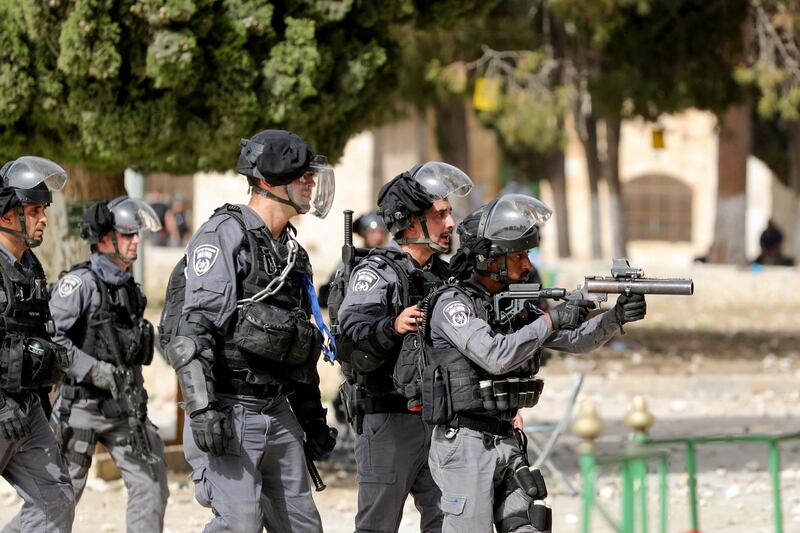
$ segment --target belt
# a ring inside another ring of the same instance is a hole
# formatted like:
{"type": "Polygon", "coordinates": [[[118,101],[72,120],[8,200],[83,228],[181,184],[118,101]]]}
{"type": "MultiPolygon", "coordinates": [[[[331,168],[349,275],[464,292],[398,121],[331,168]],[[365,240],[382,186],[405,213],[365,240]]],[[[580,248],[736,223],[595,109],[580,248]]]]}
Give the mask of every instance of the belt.
{"type": "Polygon", "coordinates": [[[280,394],[284,391],[284,386],[277,384],[250,384],[238,379],[231,379],[233,380],[215,381],[215,391],[224,394],[251,396],[258,398],[272,398],[280,394]]]}
{"type": "Polygon", "coordinates": [[[408,413],[417,414],[420,413],[408,410],[408,400],[404,397],[393,395],[385,396],[368,396],[364,404],[364,414],[385,413],[408,413]]]}
{"type": "Polygon", "coordinates": [[[499,436],[509,436],[513,435],[513,427],[510,421],[501,420],[496,418],[473,416],[462,413],[458,413],[451,423],[452,427],[464,427],[479,432],[499,436]]]}

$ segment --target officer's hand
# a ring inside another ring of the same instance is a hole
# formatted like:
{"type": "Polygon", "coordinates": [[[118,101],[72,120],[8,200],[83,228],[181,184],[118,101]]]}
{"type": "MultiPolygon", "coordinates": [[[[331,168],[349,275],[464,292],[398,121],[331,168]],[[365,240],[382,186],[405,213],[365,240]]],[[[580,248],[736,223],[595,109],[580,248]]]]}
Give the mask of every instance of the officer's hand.
{"type": "Polygon", "coordinates": [[[423,320],[423,311],[416,305],[405,308],[397,317],[394,322],[394,330],[399,334],[403,334],[418,330],[417,320],[423,320]]]}
{"type": "Polygon", "coordinates": [[[627,295],[623,294],[618,297],[614,310],[617,322],[621,326],[626,323],[641,320],[646,316],[646,304],[644,295],[640,294],[633,294],[627,295]]]}
{"type": "Polygon", "coordinates": [[[103,361],[96,361],[91,368],[89,374],[89,379],[93,385],[104,390],[110,391],[116,395],[116,386],[114,378],[115,367],[111,364],[103,361]]]}
{"type": "Polygon", "coordinates": [[[323,420],[314,421],[306,430],[306,446],[309,457],[313,460],[319,460],[334,449],[338,432],[335,428],[330,428],[323,420]]]}
{"type": "Polygon", "coordinates": [[[31,422],[29,418],[17,402],[0,392],[0,438],[10,442],[14,442],[30,436],[32,432],[31,422]]]}
{"type": "Polygon", "coordinates": [[[552,328],[554,331],[561,330],[573,330],[580,326],[586,319],[590,310],[595,308],[595,304],[592,300],[569,300],[549,311],[549,315],[552,322],[552,328]]]}
{"type": "Polygon", "coordinates": [[[225,454],[225,448],[227,441],[233,437],[233,433],[231,427],[229,418],[218,411],[212,409],[192,416],[191,415],[190,426],[194,440],[200,450],[212,456],[221,456],[225,454]]]}

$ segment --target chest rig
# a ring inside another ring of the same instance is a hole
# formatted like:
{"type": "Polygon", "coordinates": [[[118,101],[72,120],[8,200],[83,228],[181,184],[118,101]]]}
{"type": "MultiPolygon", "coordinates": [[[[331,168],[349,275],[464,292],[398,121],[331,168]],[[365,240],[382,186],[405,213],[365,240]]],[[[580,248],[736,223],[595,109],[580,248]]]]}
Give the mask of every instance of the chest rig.
{"type": "MultiPolygon", "coordinates": [[[[428,268],[419,268],[404,251],[388,248],[375,248],[368,257],[377,256],[382,260],[369,263],[378,269],[394,269],[398,283],[395,289],[398,293],[401,304],[399,309],[388,310],[395,314],[412,305],[420,304],[430,292],[443,284],[449,275],[448,265],[436,255],[432,256],[431,263],[428,268]]],[[[350,358],[353,364],[342,363],[343,371],[364,389],[365,394],[372,397],[389,396],[397,396],[392,376],[401,349],[398,345],[389,355],[379,347],[371,348],[367,340],[365,346],[354,346],[350,358]]],[[[372,412],[395,411],[405,411],[405,400],[397,397],[396,408],[378,407],[372,412]]]]}
{"type": "Polygon", "coordinates": [[[63,374],[61,369],[66,367],[65,354],[50,342],[50,337],[56,330],[49,311],[46,277],[40,263],[32,256],[33,264],[29,270],[24,270],[4,256],[0,256],[0,277],[2,277],[2,287],[0,291],[0,333],[2,340],[0,347],[0,387],[7,392],[16,392],[22,389],[31,389],[57,382],[63,374]]]}
{"type": "MultiPolygon", "coordinates": [[[[491,374],[464,355],[457,348],[434,349],[431,341],[428,315],[423,336],[426,364],[422,374],[422,391],[423,419],[432,424],[450,424],[460,413],[466,417],[475,416],[488,419],[511,420],[519,408],[536,406],[544,383],[535,377],[539,369],[540,356],[538,352],[526,362],[510,372],[500,375],[491,374]]],[[[491,299],[481,290],[467,283],[463,284],[448,284],[432,295],[427,307],[432,311],[439,296],[446,291],[455,290],[465,295],[471,300],[476,316],[488,323],[495,333],[506,334],[512,333],[524,324],[518,322],[501,328],[493,323],[493,308],[491,299]]]]}
{"type": "Polygon", "coordinates": [[[107,284],[91,268],[90,261],[75,266],[71,271],[88,271],[94,281],[99,299],[99,305],[89,316],[83,317],[67,332],[67,337],[83,351],[97,359],[116,365],[133,366],[150,364],[152,360],[154,333],[152,324],[143,317],[148,302],[139,285],[132,279],[120,285],[107,284]]]}
{"type": "Polygon", "coordinates": [[[238,221],[245,234],[242,245],[249,255],[249,271],[237,281],[237,299],[240,304],[230,320],[221,342],[215,343],[216,359],[214,371],[218,382],[228,380],[234,383],[233,392],[246,393],[247,385],[284,384],[295,382],[307,383],[311,381],[321,345],[321,337],[318,331],[309,321],[310,303],[304,285],[304,277],[311,278],[312,272],[307,252],[293,240],[294,229],[290,224],[278,239],[274,239],[266,227],[247,229],[240,206],[226,204],[215,211],[215,216],[224,213],[238,221]],[[280,287],[262,301],[244,303],[256,298],[268,287],[280,287]]]}

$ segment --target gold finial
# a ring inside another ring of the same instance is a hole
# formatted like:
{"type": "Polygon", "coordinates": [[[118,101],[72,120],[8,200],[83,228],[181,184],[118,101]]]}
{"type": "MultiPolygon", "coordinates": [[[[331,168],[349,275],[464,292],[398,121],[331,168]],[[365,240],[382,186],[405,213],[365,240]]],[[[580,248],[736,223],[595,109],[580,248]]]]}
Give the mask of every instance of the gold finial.
{"type": "Polygon", "coordinates": [[[574,420],[572,424],[572,430],[575,435],[584,440],[583,452],[588,453],[592,451],[594,447],[594,441],[602,434],[604,427],[604,423],[598,413],[597,408],[594,402],[590,400],[585,400],[580,403],[578,415],[574,420]]]}
{"type": "Polygon", "coordinates": [[[645,398],[640,395],[638,395],[633,398],[631,410],[626,414],[625,419],[626,424],[636,432],[645,434],[652,425],[654,421],[653,415],[649,412],[645,398]]]}

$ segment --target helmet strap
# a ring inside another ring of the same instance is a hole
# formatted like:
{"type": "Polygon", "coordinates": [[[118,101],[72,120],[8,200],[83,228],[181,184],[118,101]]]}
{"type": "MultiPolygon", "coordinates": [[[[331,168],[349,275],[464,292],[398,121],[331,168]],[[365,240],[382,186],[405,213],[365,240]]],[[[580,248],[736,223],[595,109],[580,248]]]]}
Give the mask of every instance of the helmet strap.
{"type": "Polygon", "coordinates": [[[424,236],[415,238],[410,238],[404,237],[395,239],[398,244],[426,244],[436,253],[446,253],[450,250],[431,240],[428,228],[427,229],[426,218],[424,214],[420,213],[418,216],[424,236]]]}
{"type": "Polygon", "coordinates": [[[288,185],[284,185],[288,198],[282,198],[265,189],[262,188],[255,185],[251,185],[251,191],[255,192],[259,195],[265,198],[276,201],[283,204],[288,205],[292,207],[296,210],[298,214],[304,214],[308,210],[304,210],[293,201],[292,201],[290,196],[288,192],[288,185]]]}
{"type": "Polygon", "coordinates": [[[118,243],[116,231],[111,230],[111,237],[114,248],[114,253],[103,252],[99,252],[103,255],[112,259],[116,258],[123,262],[124,264],[129,266],[135,262],[127,257],[121,254],[118,247],[118,243]]]}
{"type": "Polygon", "coordinates": [[[13,235],[24,240],[27,247],[34,248],[42,244],[42,240],[35,239],[28,234],[25,218],[24,210],[24,206],[19,206],[17,213],[21,230],[15,230],[10,228],[0,227],[0,231],[13,235]]]}

